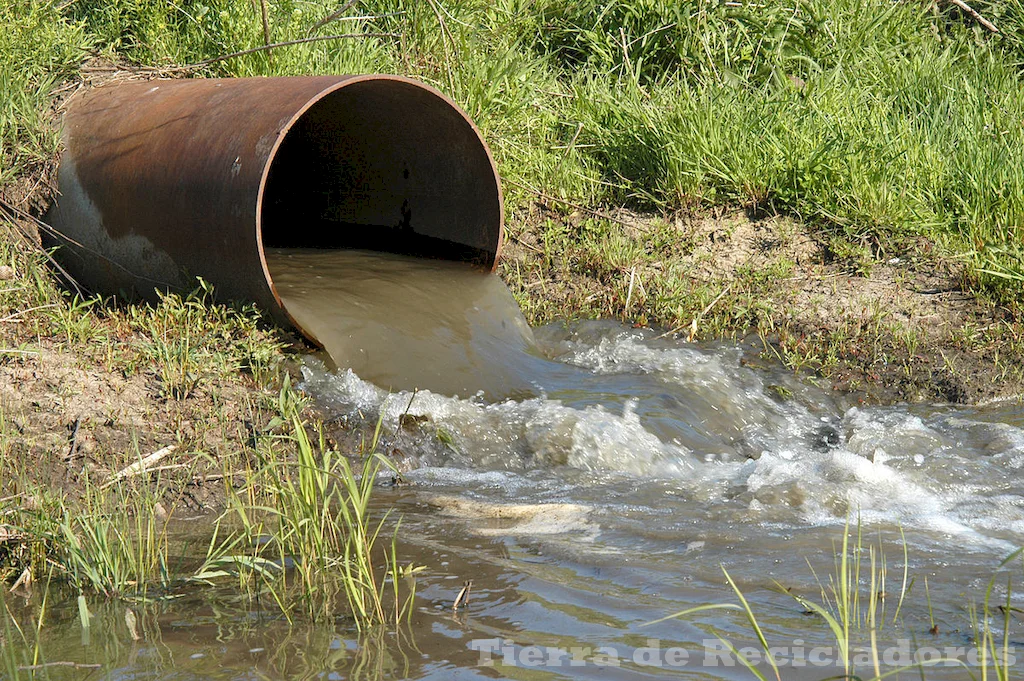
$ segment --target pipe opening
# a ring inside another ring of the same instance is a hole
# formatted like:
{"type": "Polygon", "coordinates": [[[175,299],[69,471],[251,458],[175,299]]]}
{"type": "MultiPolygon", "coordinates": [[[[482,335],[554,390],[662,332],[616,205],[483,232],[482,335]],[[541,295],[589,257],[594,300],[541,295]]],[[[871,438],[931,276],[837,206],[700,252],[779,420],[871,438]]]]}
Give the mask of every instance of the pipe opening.
{"type": "Polygon", "coordinates": [[[380,77],[341,84],[314,103],[291,126],[273,158],[262,195],[261,236],[266,248],[357,248],[476,263],[493,268],[500,242],[502,207],[496,172],[489,154],[476,129],[456,107],[439,94],[423,86],[403,79],[380,77]]]}

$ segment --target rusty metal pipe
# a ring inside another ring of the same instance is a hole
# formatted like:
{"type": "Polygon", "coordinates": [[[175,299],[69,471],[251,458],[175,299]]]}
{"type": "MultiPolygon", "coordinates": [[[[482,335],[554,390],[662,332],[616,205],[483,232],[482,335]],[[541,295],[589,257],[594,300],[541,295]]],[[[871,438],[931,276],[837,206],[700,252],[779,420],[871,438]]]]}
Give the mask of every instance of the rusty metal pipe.
{"type": "Polygon", "coordinates": [[[393,75],[270,78],[162,80],[104,86],[80,95],[68,108],[64,130],[66,147],[58,174],[59,196],[45,220],[65,237],[59,253],[62,263],[77,280],[96,292],[152,296],[155,290],[190,290],[198,275],[212,284],[221,299],[256,303],[282,323],[294,327],[315,342],[315,337],[291,318],[280,299],[264,257],[264,247],[367,248],[473,262],[494,269],[502,241],[503,205],[498,175],[489,151],[475,126],[450,99],[422,83],[393,75]]]}

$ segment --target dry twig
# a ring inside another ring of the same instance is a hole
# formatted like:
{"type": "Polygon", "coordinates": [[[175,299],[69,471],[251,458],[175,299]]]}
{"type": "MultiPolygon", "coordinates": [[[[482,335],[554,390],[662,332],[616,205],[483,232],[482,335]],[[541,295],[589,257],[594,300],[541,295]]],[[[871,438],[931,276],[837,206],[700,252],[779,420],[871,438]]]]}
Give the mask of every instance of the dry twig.
{"type": "Polygon", "coordinates": [[[151,466],[172,453],[177,449],[176,445],[168,445],[144,457],[114,474],[103,484],[101,488],[106,488],[118,481],[128,477],[139,475],[149,472],[151,466]]]}
{"type": "Polygon", "coordinates": [[[31,671],[40,670],[53,667],[67,667],[77,669],[99,669],[103,665],[96,663],[78,663],[70,661],[56,661],[39,664],[21,666],[17,667],[19,671],[31,671]]]}
{"type": "Polygon", "coordinates": [[[520,188],[533,193],[542,199],[560,204],[627,227],[635,226],[626,221],[603,212],[563,199],[558,198],[548,194],[528,185],[505,178],[503,182],[520,188]]]}
{"type": "Polygon", "coordinates": [[[989,31],[996,34],[1000,34],[999,29],[991,22],[974,9],[963,0],[945,0],[960,9],[970,16],[982,26],[989,31]]]}
{"type": "MultiPolygon", "coordinates": [[[[700,313],[693,318],[689,324],[690,328],[690,332],[688,336],[688,342],[692,342],[695,337],[698,324],[701,319],[710,312],[713,307],[731,290],[732,284],[730,283],[719,293],[717,297],[710,302],[700,313]]],[[[673,335],[683,330],[688,324],[682,324],[670,330],[655,337],[653,340],[657,340],[663,338],[673,335]]]]}
{"type": "Polygon", "coordinates": [[[401,34],[393,33],[355,33],[351,34],[341,34],[325,36],[317,36],[270,44],[212,58],[193,64],[180,67],[176,70],[191,70],[205,67],[218,62],[233,58],[284,47],[320,41],[356,38],[381,37],[400,38],[401,34]]]}
{"type": "Polygon", "coordinates": [[[333,21],[337,20],[349,9],[357,4],[358,0],[349,0],[345,3],[334,12],[319,21],[308,30],[307,35],[312,35],[317,30],[323,26],[333,21]]]}

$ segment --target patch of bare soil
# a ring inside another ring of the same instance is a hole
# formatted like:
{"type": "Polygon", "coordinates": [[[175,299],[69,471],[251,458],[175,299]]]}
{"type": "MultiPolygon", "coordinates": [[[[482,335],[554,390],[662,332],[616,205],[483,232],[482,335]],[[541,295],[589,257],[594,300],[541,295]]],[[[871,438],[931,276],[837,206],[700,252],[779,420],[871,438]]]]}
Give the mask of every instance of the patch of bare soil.
{"type": "Polygon", "coordinates": [[[159,479],[166,490],[163,505],[201,513],[220,508],[224,490],[223,478],[243,469],[252,453],[250,447],[259,431],[272,417],[259,399],[264,390],[245,377],[208,381],[186,399],[163,398],[154,380],[142,374],[127,376],[45,341],[31,354],[0,359],[0,436],[7,451],[7,479],[21,478],[75,495],[87,484],[100,485],[119,475],[148,485],[159,479]]]}
{"type": "MultiPolygon", "coordinates": [[[[40,314],[72,315],[68,302],[49,286],[42,303],[25,295],[35,287],[34,278],[49,276],[28,253],[40,248],[34,224],[29,220],[6,220],[0,230],[8,256],[0,259],[0,296],[7,296],[5,313],[0,307],[0,508],[31,508],[41,502],[31,490],[43,488],[72,498],[118,477],[138,486],[161,490],[163,509],[198,513],[222,509],[226,482],[241,481],[247,467],[254,462],[256,443],[273,417],[276,393],[242,371],[227,374],[216,365],[195,367],[200,380],[182,394],[171,395],[160,377],[161,362],[151,355],[152,341],[125,325],[123,316],[81,310],[91,331],[85,340],[75,342],[54,333],[53,324],[40,314]]],[[[69,322],[67,333],[73,333],[74,323],[69,322]]]]}
{"type": "Polygon", "coordinates": [[[829,382],[835,390],[857,392],[862,400],[878,402],[915,401],[979,403],[1024,395],[1024,328],[1011,312],[981,299],[966,289],[960,267],[935,255],[931,243],[915,243],[897,257],[857,259],[835,255],[826,236],[791,218],[734,211],[708,215],[649,216],[621,210],[600,214],[578,210],[567,212],[539,205],[512,226],[502,270],[514,291],[539,323],[576,309],[671,330],[686,341],[761,336],[766,342],[766,355],[829,382]],[[597,218],[616,223],[615,229],[632,240],[651,243],[651,234],[669,235],[667,246],[656,241],[638,256],[607,273],[594,268],[588,255],[594,245],[564,248],[544,266],[537,266],[539,255],[550,252],[551,220],[562,222],[570,232],[585,234],[584,224],[597,218]]]}

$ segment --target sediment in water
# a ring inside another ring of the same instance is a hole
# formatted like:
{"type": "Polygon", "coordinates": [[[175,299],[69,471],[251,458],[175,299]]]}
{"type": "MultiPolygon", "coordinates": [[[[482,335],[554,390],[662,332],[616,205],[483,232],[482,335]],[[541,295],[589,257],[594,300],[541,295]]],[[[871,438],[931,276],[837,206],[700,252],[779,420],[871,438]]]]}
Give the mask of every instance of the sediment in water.
{"type": "Polygon", "coordinates": [[[268,249],[266,256],[270,272],[287,312],[314,334],[339,369],[350,369],[362,378],[390,390],[423,390],[466,397],[480,394],[492,400],[537,394],[534,378],[545,361],[535,347],[532,331],[507,288],[497,276],[465,263],[425,259],[364,250],[268,249]]]}

